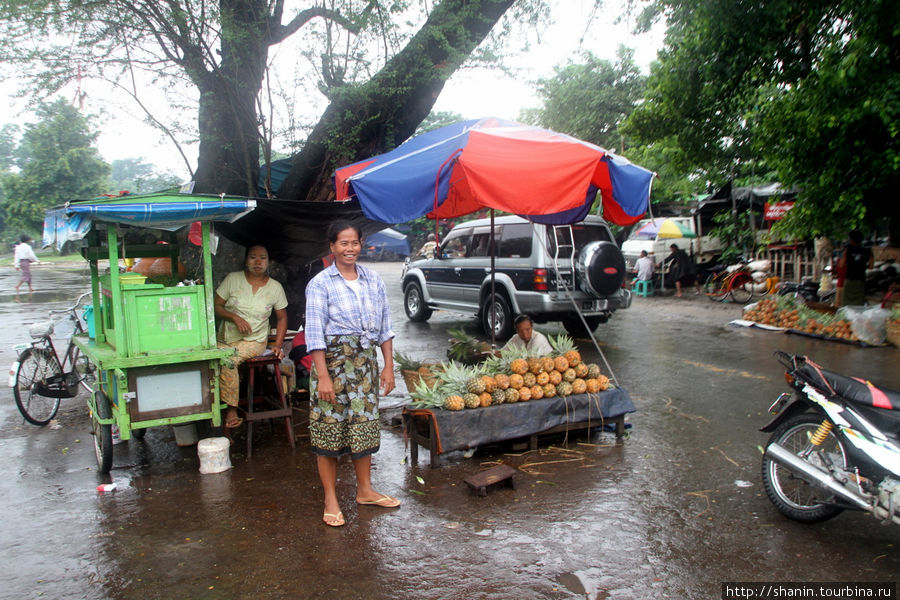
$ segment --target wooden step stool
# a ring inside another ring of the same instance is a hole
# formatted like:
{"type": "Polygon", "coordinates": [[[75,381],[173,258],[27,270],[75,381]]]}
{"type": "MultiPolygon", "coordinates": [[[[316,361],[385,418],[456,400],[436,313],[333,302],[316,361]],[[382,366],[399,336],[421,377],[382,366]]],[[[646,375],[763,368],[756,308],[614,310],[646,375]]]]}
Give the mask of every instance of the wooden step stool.
{"type": "Polygon", "coordinates": [[[483,497],[487,495],[489,489],[493,489],[503,483],[507,484],[510,488],[515,489],[515,481],[512,479],[517,470],[505,464],[501,464],[464,479],[464,481],[472,491],[483,497]]]}
{"type": "Polygon", "coordinates": [[[295,443],[292,419],[292,408],[286,398],[280,366],[281,360],[273,355],[253,357],[242,363],[247,366],[247,392],[245,397],[246,407],[245,420],[247,424],[247,458],[252,457],[253,422],[272,419],[283,418],[285,423],[287,436],[291,447],[295,449],[295,443]],[[272,377],[276,392],[276,397],[265,396],[265,380],[266,376],[272,377]],[[265,406],[264,410],[255,410],[256,405],[265,406]],[[267,366],[272,366],[275,373],[269,373],[267,366]]]}

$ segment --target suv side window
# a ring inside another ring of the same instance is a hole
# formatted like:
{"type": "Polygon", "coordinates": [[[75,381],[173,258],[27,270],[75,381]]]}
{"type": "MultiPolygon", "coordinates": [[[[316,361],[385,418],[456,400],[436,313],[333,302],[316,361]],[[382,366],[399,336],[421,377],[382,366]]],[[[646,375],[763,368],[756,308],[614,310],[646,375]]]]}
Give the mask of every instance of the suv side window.
{"type": "MultiPolygon", "coordinates": [[[[473,257],[488,257],[490,254],[490,227],[476,227],[473,232],[471,247],[471,251],[468,256],[473,257]]],[[[504,226],[496,226],[494,234],[495,236],[495,248],[499,241],[504,226]]]]}
{"type": "Polygon", "coordinates": [[[441,256],[445,258],[463,258],[467,256],[469,243],[472,231],[470,227],[459,230],[451,231],[448,235],[441,247],[441,256]]]}
{"type": "Polygon", "coordinates": [[[547,225],[548,249],[550,256],[554,256],[556,249],[556,238],[558,237],[560,242],[560,246],[559,258],[569,258],[571,255],[571,245],[575,247],[576,252],[591,242],[596,241],[614,241],[606,228],[601,226],[594,226],[582,224],[578,224],[571,227],[572,233],[574,237],[574,245],[571,239],[569,234],[568,227],[561,227],[557,229],[555,235],[553,226],[547,225]]]}
{"type": "Polygon", "coordinates": [[[500,236],[499,251],[499,256],[509,258],[530,258],[532,251],[532,238],[533,228],[530,223],[521,223],[519,224],[508,224],[503,226],[502,236],[500,236]]]}

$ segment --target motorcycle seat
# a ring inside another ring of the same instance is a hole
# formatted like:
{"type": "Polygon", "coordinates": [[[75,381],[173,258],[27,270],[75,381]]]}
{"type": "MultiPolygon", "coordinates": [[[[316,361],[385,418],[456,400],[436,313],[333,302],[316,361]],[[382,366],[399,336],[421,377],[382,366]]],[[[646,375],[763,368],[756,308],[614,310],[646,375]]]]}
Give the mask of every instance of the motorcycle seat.
{"type": "Polygon", "coordinates": [[[900,392],[878,387],[871,383],[857,378],[852,378],[822,369],[816,369],[807,363],[798,369],[798,373],[802,378],[818,388],[827,391],[829,386],[840,396],[851,402],[865,406],[894,411],[900,411],[900,392]],[[824,376],[825,382],[821,381],[824,376]]]}

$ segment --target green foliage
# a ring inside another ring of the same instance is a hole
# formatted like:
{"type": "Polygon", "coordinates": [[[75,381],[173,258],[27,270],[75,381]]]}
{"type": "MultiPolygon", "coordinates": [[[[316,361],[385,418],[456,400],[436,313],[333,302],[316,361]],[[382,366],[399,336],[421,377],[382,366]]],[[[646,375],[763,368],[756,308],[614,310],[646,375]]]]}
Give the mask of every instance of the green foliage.
{"type": "Polygon", "coordinates": [[[157,172],[154,165],[146,163],[141,158],[127,158],[112,161],[108,189],[117,192],[126,190],[132,193],[149,193],[177,187],[183,182],[178,176],[170,174],[164,175],[157,172]]]}
{"type": "Polygon", "coordinates": [[[556,66],[554,77],[537,80],[537,91],[543,102],[543,108],[523,112],[521,117],[524,121],[567,134],[612,150],[621,149],[626,143],[618,127],[633,110],[643,96],[646,78],[642,75],[633,60],[633,51],[620,45],[615,63],[597,58],[589,52],[584,53],[581,63],[570,63],[562,67],[556,66]]]}
{"type": "Polygon", "coordinates": [[[716,225],[709,233],[722,241],[724,248],[721,258],[723,262],[730,263],[742,254],[748,255],[755,248],[755,241],[752,229],[730,212],[724,211],[714,215],[713,220],[716,225]]]}
{"type": "Polygon", "coordinates": [[[37,123],[26,125],[21,141],[14,153],[18,173],[5,173],[0,180],[5,196],[4,212],[7,237],[16,235],[18,229],[33,233],[41,231],[45,209],[73,199],[92,197],[103,192],[109,168],[100,158],[93,145],[96,135],[91,129],[86,118],[64,100],[58,99],[52,102],[40,104],[36,110],[37,123]]]}
{"type": "Polygon", "coordinates": [[[677,147],[678,170],[712,181],[773,169],[782,184],[801,188],[800,200],[778,227],[804,237],[819,232],[838,236],[852,227],[897,215],[893,199],[900,172],[897,138],[900,109],[900,3],[888,0],[774,0],[763,3],[732,0],[659,0],[641,17],[645,24],[655,15],[665,14],[669,26],[665,46],[651,72],[646,100],[629,118],[624,130],[645,145],[667,142],[677,147]]]}

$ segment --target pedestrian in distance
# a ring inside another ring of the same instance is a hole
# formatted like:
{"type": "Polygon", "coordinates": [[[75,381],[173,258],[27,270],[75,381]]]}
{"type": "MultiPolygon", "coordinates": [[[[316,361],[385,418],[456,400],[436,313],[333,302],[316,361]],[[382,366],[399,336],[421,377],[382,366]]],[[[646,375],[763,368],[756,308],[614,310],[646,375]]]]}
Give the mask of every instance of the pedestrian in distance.
{"type": "Polygon", "coordinates": [[[655,265],[653,259],[649,258],[647,250],[642,250],[638,259],[635,264],[636,279],[640,281],[649,281],[653,279],[654,275],[655,265]]]}
{"type": "Polygon", "coordinates": [[[374,490],[371,483],[371,456],[380,448],[379,393],[385,395],[395,389],[392,346],[393,336],[386,287],[378,273],[356,263],[362,247],[362,235],[358,227],[347,221],[336,221],[327,228],[326,235],[335,261],[310,281],[306,289],[306,345],[314,361],[310,384],[310,445],[317,458],[318,473],[324,490],[324,523],[335,528],[345,524],[336,491],[338,458],[350,454],[357,481],[356,504],[392,508],[399,506],[401,501],[374,490]],[[385,368],[379,374],[376,350],[380,346],[385,368]]]}
{"type": "Polygon", "coordinates": [[[436,238],[434,233],[428,233],[427,240],[419,250],[418,255],[423,256],[426,258],[434,258],[437,249],[436,238]]]}
{"type": "Polygon", "coordinates": [[[871,250],[862,245],[863,235],[861,231],[855,229],[850,232],[848,244],[843,253],[838,266],[844,270],[843,293],[840,306],[850,306],[863,305],[866,300],[865,285],[867,268],[872,268],[874,264],[874,257],[871,250]]]}
{"type": "Polygon", "coordinates": [[[224,426],[229,430],[241,425],[243,421],[238,415],[239,387],[238,366],[247,360],[261,355],[265,352],[268,340],[270,314],[275,311],[277,322],[273,353],[279,359],[283,358],[283,344],[287,327],[287,300],[282,285],[268,275],[269,259],[267,249],[260,244],[247,247],[243,271],[230,272],[216,290],[214,296],[214,312],[222,320],[217,336],[218,348],[234,348],[237,352],[220,369],[220,399],[227,405],[224,426]]]}
{"type": "Polygon", "coordinates": [[[701,290],[696,277],[696,268],[692,260],[685,251],[673,243],[670,247],[671,254],[665,259],[665,263],[672,263],[670,271],[671,277],[675,281],[676,291],[675,297],[682,297],[682,286],[694,285],[696,294],[700,294],[701,290]]]}
{"type": "Polygon", "coordinates": [[[32,284],[31,263],[38,264],[40,262],[34,253],[30,244],[33,240],[30,236],[23,234],[20,238],[20,242],[15,246],[14,255],[14,263],[16,270],[21,272],[20,281],[15,285],[16,295],[16,299],[18,302],[18,294],[20,286],[24,283],[28,284],[29,294],[34,292],[32,284]]]}

